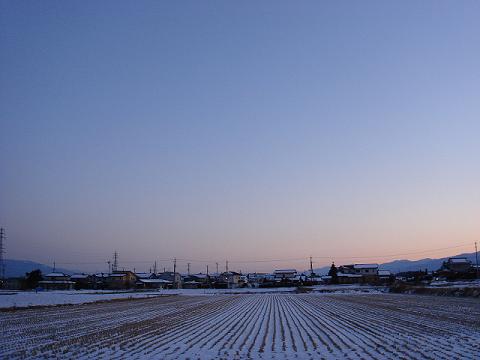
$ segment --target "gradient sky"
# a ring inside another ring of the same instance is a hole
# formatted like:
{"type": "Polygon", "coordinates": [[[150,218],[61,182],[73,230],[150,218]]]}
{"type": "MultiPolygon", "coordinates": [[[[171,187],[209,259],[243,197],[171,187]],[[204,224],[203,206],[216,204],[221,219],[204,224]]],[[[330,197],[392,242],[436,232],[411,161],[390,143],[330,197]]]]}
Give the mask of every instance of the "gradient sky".
{"type": "MultiPolygon", "coordinates": [[[[306,261],[287,260],[276,263],[241,263],[236,261],[317,257],[315,265],[352,262],[353,255],[369,261],[409,258],[435,257],[471,250],[480,233],[480,1],[349,1],[259,2],[187,1],[177,2],[1,1],[0,9],[0,222],[7,230],[7,258],[74,264],[63,267],[105,270],[104,262],[118,249],[122,266],[145,269],[156,259],[192,259],[192,271],[204,270],[205,261],[231,261],[231,269],[257,271],[283,267],[307,268],[306,261]]],[[[171,262],[159,261],[159,266],[171,267],[171,262]]],[[[182,271],[186,261],[179,262],[182,271]]]]}

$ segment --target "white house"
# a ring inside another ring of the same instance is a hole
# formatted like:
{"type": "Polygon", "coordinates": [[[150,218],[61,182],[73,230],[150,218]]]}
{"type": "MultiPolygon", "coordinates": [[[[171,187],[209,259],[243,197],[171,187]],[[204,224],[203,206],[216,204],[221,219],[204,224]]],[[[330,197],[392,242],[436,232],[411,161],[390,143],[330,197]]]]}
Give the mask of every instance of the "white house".
{"type": "Polygon", "coordinates": [[[274,271],[274,276],[276,280],[283,280],[285,279],[290,280],[294,280],[297,275],[297,271],[294,269],[280,269],[274,271]]]}
{"type": "Polygon", "coordinates": [[[352,264],[350,265],[346,265],[340,266],[339,271],[340,272],[346,274],[357,274],[367,276],[374,276],[378,275],[378,268],[379,268],[378,264],[352,264]]]}

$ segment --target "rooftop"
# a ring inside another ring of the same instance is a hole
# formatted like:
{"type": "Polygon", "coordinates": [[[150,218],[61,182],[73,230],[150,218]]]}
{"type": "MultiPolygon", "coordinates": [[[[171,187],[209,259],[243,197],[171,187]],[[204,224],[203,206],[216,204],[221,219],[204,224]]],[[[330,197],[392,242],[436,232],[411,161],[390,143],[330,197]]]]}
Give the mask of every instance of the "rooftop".
{"type": "Polygon", "coordinates": [[[166,280],[160,279],[139,279],[139,282],[144,283],[163,283],[167,284],[172,282],[166,280]]]}
{"type": "Polygon", "coordinates": [[[44,276],[49,277],[62,277],[69,276],[63,273],[51,272],[53,273],[50,273],[44,276]]]}
{"type": "Polygon", "coordinates": [[[296,269],[279,269],[274,271],[275,274],[288,273],[295,273],[297,272],[296,269]]]}
{"type": "Polygon", "coordinates": [[[85,279],[89,277],[89,275],[87,274],[74,274],[69,278],[74,279],[85,279]]]}
{"type": "Polygon", "coordinates": [[[378,264],[355,264],[353,265],[354,269],[376,269],[378,268],[378,264]]]}

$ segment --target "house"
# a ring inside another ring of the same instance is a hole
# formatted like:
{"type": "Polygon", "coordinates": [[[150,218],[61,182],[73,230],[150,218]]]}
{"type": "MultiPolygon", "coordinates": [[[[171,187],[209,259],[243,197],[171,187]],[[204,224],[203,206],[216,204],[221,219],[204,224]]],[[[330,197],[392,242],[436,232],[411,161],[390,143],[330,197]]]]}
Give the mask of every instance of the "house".
{"type": "Polygon", "coordinates": [[[44,280],[39,281],[39,286],[47,290],[72,290],[75,283],[72,281],[70,281],[70,277],[66,274],[57,272],[53,272],[44,276],[44,280]]]}
{"type": "Polygon", "coordinates": [[[167,271],[162,273],[157,274],[157,278],[161,279],[166,280],[172,283],[173,288],[182,288],[182,278],[180,273],[176,272],[167,271]]]}
{"type": "Polygon", "coordinates": [[[297,275],[297,271],[294,269],[281,269],[279,270],[275,270],[274,273],[274,278],[277,280],[293,280],[297,275]]]}
{"type": "Polygon", "coordinates": [[[235,288],[240,287],[241,274],[237,272],[232,271],[230,271],[223,274],[226,274],[229,286],[229,288],[235,288]]]}
{"type": "Polygon", "coordinates": [[[321,276],[317,275],[314,273],[312,274],[311,274],[304,276],[304,281],[305,285],[317,285],[325,283],[321,276]]]}
{"type": "Polygon", "coordinates": [[[466,273],[472,270],[472,262],[467,259],[468,258],[462,257],[453,257],[444,262],[443,263],[441,270],[446,271],[457,273],[466,273]]]}
{"type": "Polygon", "coordinates": [[[378,281],[378,264],[351,264],[349,265],[343,265],[338,268],[338,275],[342,274],[349,275],[360,275],[360,277],[351,277],[347,280],[347,276],[343,281],[349,281],[345,283],[350,283],[367,282],[369,283],[378,281]]]}
{"type": "Polygon", "coordinates": [[[106,289],[108,284],[107,281],[109,274],[110,273],[97,273],[93,275],[93,280],[92,278],[93,284],[93,288],[96,289],[106,289]]]}
{"type": "Polygon", "coordinates": [[[92,276],[89,275],[84,273],[81,273],[77,274],[73,274],[70,278],[70,280],[74,282],[74,285],[75,289],[87,289],[92,288],[93,285],[93,281],[92,276]]]}
{"type": "Polygon", "coordinates": [[[394,281],[395,280],[395,276],[388,270],[378,270],[378,278],[381,283],[389,283],[394,281]]]}
{"type": "Polygon", "coordinates": [[[148,272],[135,272],[135,277],[136,275],[137,279],[153,279],[157,278],[156,274],[148,272]]]}
{"type": "Polygon", "coordinates": [[[196,274],[193,274],[185,276],[183,280],[183,287],[186,288],[206,288],[210,287],[210,276],[206,274],[200,273],[196,274]]]}
{"type": "Polygon", "coordinates": [[[261,273],[250,273],[246,275],[248,282],[248,286],[255,288],[262,287],[271,287],[275,285],[275,279],[273,274],[261,273]]]}
{"type": "Polygon", "coordinates": [[[248,276],[246,275],[240,275],[239,280],[239,287],[247,287],[249,284],[248,280],[248,276]]]}
{"type": "Polygon", "coordinates": [[[265,273],[250,273],[246,275],[248,279],[248,282],[252,283],[256,283],[261,282],[267,277],[267,274],[265,273]]]}
{"type": "Polygon", "coordinates": [[[127,289],[132,288],[135,286],[137,279],[136,275],[131,271],[114,271],[107,276],[105,280],[107,289],[127,289]]]}
{"type": "Polygon", "coordinates": [[[214,287],[219,288],[236,288],[240,287],[240,278],[242,274],[232,271],[227,271],[229,272],[224,272],[216,276],[215,280],[214,287]]]}
{"type": "Polygon", "coordinates": [[[378,275],[378,264],[352,264],[350,265],[344,265],[339,267],[338,271],[343,273],[346,274],[357,274],[369,276],[374,275],[378,275]]]}
{"type": "Polygon", "coordinates": [[[154,278],[140,278],[136,283],[137,287],[147,289],[160,289],[171,288],[172,286],[172,282],[166,280],[154,278]]]}

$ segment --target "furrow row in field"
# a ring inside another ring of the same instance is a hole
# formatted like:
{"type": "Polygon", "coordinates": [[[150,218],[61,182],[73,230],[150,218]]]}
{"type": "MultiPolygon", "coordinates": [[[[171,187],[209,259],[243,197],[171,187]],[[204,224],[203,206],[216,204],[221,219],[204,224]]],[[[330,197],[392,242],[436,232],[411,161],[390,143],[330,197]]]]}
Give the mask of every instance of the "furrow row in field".
{"type": "MultiPolygon", "coordinates": [[[[46,349],[53,347],[59,347],[73,343],[77,343],[81,340],[92,341],[89,339],[96,339],[107,338],[111,340],[111,335],[114,331],[113,329],[123,326],[129,326],[133,323],[142,321],[149,322],[152,317],[162,317],[169,313],[174,312],[179,305],[178,303],[169,301],[165,304],[161,301],[157,299],[156,303],[160,302],[160,306],[152,307],[152,302],[147,302],[139,303],[135,302],[130,303],[131,308],[125,307],[125,311],[119,312],[113,308],[104,312],[99,313],[96,321],[92,321],[94,315],[87,317],[87,322],[91,322],[87,330],[78,325],[83,324],[84,320],[80,312],[77,317],[72,317],[70,313],[65,314],[66,308],[58,308],[56,313],[52,311],[49,313],[53,317],[58,316],[65,320],[60,323],[53,324],[45,322],[43,327],[39,329],[44,333],[40,336],[29,332],[21,332],[20,335],[26,334],[25,339],[24,347],[28,347],[32,351],[41,351],[38,347],[46,349]],[[57,334],[67,333],[71,335],[62,337],[57,334]],[[132,310],[132,305],[138,305],[132,310]],[[59,316],[62,311],[65,316],[59,316]]],[[[193,306],[206,301],[203,296],[199,299],[190,299],[185,303],[181,299],[182,306],[193,306]]],[[[14,346],[16,342],[5,342],[14,346]]],[[[91,305],[89,309],[95,309],[95,305],[91,305]]],[[[7,353],[6,349],[1,351],[7,353]]],[[[123,301],[121,305],[126,305],[123,301]]],[[[24,321],[29,319],[25,317],[24,321]]]]}
{"type": "MultiPolygon", "coordinates": [[[[331,314],[335,314],[344,322],[356,323],[356,326],[362,326],[362,324],[371,324],[362,333],[372,332],[377,334],[381,338],[383,335],[383,340],[387,342],[389,348],[396,347],[398,348],[399,342],[395,334],[401,334],[400,338],[403,339],[408,335],[409,342],[399,346],[404,347],[411,348],[412,356],[416,356],[417,352],[421,358],[449,358],[449,354],[459,355],[456,350],[452,348],[451,344],[445,343],[450,337],[454,335],[445,328],[441,328],[431,322],[427,324],[422,323],[419,318],[411,318],[411,315],[399,312],[385,311],[381,309],[366,306],[360,309],[351,306],[345,297],[345,302],[339,306],[334,297],[326,300],[330,302],[325,311],[331,314]],[[432,334],[437,334],[437,337],[432,338],[432,334]],[[445,339],[441,343],[437,339],[445,339]],[[419,350],[414,351],[415,347],[419,350]]],[[[325,302],[324,299],[320,302],[323,307],[325,302]]],[[[468,341],[464,345],[469,348],[468,341]]]]}
{"type": "Polygon", "coordinates": [[[398,295],[325,295],[301,294],[257,294],[253,295],[223,295],[217,296],[161,298],[138,301],[87,305],[52,309],[36,309],[0,314],[5,335],[0,341],[0,355],[4,358],[36,358],[40,357],[96,359],[155,358],[167,359],[182,358],[229,358],[286,359],[292,358],[357,359],[395,359],[399,358],[428,359],[475,358],[480,352],[480,329],[475,320],[466,321],[469,315],[480,313],[480,304],[474,301],[457,299],[437,299],[429,297],[398,295]],[[425,302],[438,303],[441,310],[425,302]]]}
{"type": "Polygon", "coordinates": [[[228,299],[218,299],[214,303],[213,301],[192,304],[184,307],[175,307],[171,313],[165,316],[151,317],[147,320],[138,321],[134,321],[129,324],[113,329],[113,332],[102,333],[95,342],[89,345],[90,352],[96,356],[95,350],[99,348],[115,346],[116,351],[116,356],[110,355],[108,358],[121,357],[123,353],[135,354],[139,351],[144,351],[153,347],[158,334],[163,334],[171,328],[177,328],[177,326],[186,326],[185,322],[189,319],[194,319],[199,318],[213,312],[221,310],[224,302],[228,301],[228,299]]]}
{"type": "MultiPolygon", "coordinates": [[[[471,346],[467,340],[464,344],[464,349],[460,352],[451,347],[458,341],[454,338],[459,334],[464,333],[468,334],[469,332],[465,325],[467,322],[463,321],[459,322],[442,318],[438,318],[433,321],[430,316],[422,316],[416,311],[403,310],[394,312],[390,310],[388,311],[381,307],[375,307],[375,313],[382,313],[382,316],[377,316],[372,320],[379,323],[382,318],[383,325],[392,328],[404,325],[402,329],[403,333],[413,332],[423,345],[426,343],[431,345],[433,351],[439,351],[436,357],[440,356],[443,353],[446,358],[450,357],[452,352],[458,356],[462,355],[465,349],[474,353],[479,351],[475,341],[470,342],[476,346],[471,346]],[[432,342],[432,334],[438,334],[440,338],[445,340],[439,343],[437,338],[432,342]]],[[[351,310],[351,303],[347,308],[348,314],[354,315],[351,310]]],[[[349,303],[348,299],[339,297],[335,300],[346,300],[349,303]]],[[[369,305],[363,304],[362,310],[368,308],[369,305]]],[[[372,313],[372,307],[370,303],[370,313],[372,313]]]]}

